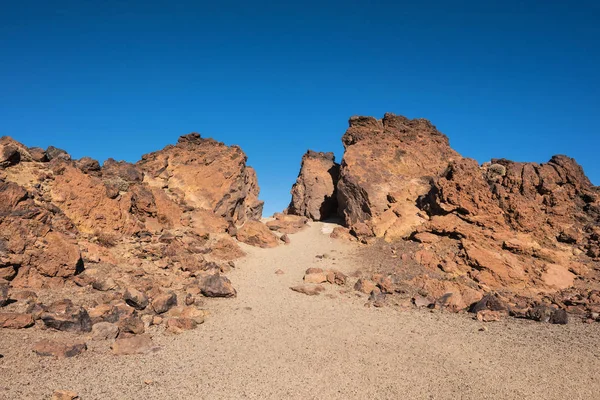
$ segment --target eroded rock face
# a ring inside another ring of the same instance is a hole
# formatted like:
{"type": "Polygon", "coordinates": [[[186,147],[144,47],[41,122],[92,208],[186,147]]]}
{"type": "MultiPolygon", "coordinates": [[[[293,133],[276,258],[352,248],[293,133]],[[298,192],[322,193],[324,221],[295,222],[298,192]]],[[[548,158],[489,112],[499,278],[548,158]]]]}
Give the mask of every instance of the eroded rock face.
{"type": "Polygon", "coordinates": [[[259,219],[262,213],[263,202],[258,199],[259,190],[255,171],[246,165],[246,154],[237,146],[230,147],[211,139],[202,139],[199,134],[193,133],[181,137],[177,145],[167,147],[161,151],[145,155],[138,164],[145,174],[145,180],[151,186],[168,189],[171,196],[193,208],[209,210],[222,217],[237,223],[259,219]]]}
{"type": "Polygon", "coordinates": [[[387,113],[381,121],[371,117],[352,117],[349,122],[350,126],[342,138],[345,150],[341,166],[337,194],[340,215],[344,218],[345,223],[358,237],[384,237],[391,240],[407,237],[424,219],[416,206],[416,199],[429,191],[431,177],[437,176],[444,171],[450,161],[461,157],[449,145],[447,137],[438,131],[429,121],[421,119],[410,120],[406,118],[387,113]]]}
{"type": "Polygon", "coordinates": [[[339,170],[340,166],[336,163],[333,153],[326,153],[309,150],[302,158],[301,169],[296,182],[291,189],[292,199],[286,213],[307,217],[313,220],[322,220],[336,215],[337,211],[337,185],[339,177],[339,170]]]}

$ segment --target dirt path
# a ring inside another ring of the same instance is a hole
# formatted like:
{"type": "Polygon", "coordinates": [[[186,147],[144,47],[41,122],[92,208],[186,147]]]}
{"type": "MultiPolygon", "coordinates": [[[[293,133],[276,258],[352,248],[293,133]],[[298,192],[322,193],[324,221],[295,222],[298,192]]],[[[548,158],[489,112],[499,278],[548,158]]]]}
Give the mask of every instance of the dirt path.
{"type": "Polygon", "coordinates": [[[479,332],[481,325],[467,316],[423,311],[398,312],[391,308],[365,308],[365,297],[339,293],[340,287],[330,287],[321,296],[311,297],[293,292],[288,287],[301,283],[304,270],[312,266],[333,266],[345,272],[352,272],[356,266],[351,258],[352,245],[332,240],[320,232],[324,224],[314,222],[311,228],[292,236],[292,244],[268,250],[245,247],[248,255],[229,276],[238,290],[238,298],[210,301],[212,315],[196,330],[177,336],[155,335],[155,340],[164,348],[157,353],[138,357],[115,357],[107,353],[107,345],[93,343],[84,355],[68,360],[42,359],[30,353],[31,341],[38,332],[0,330],[0,344],[5,357],[0,360],[0,399],[47,399],[54,389],[70,389],[78,392],[82,399],[190,399],[287,398],[486,399],[598,399],[600,391],[600,328],[596,325],[574,324],[559,326],[512,320],[488,324],[489,332],[479,332]],[[333,257],[320,260],[314,256],[325,253],[333,257]],[[282,276],[273,273],[280,268],[286,272],[282,276]]]}

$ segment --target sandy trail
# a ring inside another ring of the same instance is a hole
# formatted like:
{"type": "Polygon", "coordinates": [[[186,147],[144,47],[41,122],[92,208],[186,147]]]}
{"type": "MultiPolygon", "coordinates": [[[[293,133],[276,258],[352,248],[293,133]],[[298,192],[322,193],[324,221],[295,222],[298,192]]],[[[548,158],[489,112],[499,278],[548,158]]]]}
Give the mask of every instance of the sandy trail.
{"type": "Polygon", "coordinates": [[[211,300],[208,305],[213,314],[196,330],[177,336],[156,334],[155,339],[163,348],[157,353],[145,356],[114,357],[108,353],[108,344],[89,342],[90,350],[75,359],[56,360],[37,357],[29,351],[32,339],[49,332],[0,330],[0,348],[5,357],[0,360],[0,399],[47,399],[54,389],[69,389],[78,392],[82,399],[191,399],[284,398],[479,399],[597,399],[600,395],[600,330],[597,325],[574,324],[559,326],[512,320],[488,324],[489,332],[479,332],[481,325],[468,316],[420,311],[399,312],[391,308],[366,308],[365,300],[354,293],[339,293],[340,288],[331,286],[320,296],[310,297],[290,291],[289,286],[300,284],[305,269],[312,266],[331,266],[350,273],[357,267],[351,256],[352,245],[331,239],[320,232],[324,223],[313,223],[309,229],[291,236],[292,244],[274,249],[244,248],[248,255],[229,276],[238,291],[238,298],[211,300]],[[319,260],[314,256],[325,253],[335,257],[319,260]],[[280,268],[286,272],[283,276],[273,273],[280,268]]]}

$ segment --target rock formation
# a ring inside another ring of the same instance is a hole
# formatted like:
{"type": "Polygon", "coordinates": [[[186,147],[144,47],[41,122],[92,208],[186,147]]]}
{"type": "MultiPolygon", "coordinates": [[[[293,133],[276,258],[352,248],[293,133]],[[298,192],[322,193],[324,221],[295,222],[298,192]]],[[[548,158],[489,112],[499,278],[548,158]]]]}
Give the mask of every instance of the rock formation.
{"type": "Polygon", "coordinates": [[[301,169],[296,182],[291,189],[292,199],[286,213],[307,217],[313,220],[323,220],[335,215],[337,211],[337,194],[336,189],[339,177],[339,164],[335,163],[335,158],[332,152],[328,153],[316,152],[309,150],[302,158],[301,169]]]}
{"type": "MultiPolygon", "coordinates": [[[[577,162],[565,156],[554,156],[547,164],[519,163],[497,158],[480,166],[475,160],[462,157],[450,147],[448,139],[426,120],[386,114],[381,121],[371,117],[352,117],[342,139],[345,149],[337,185],[338,212],[350,233],[365,243],[377,243],[378,237],[385,240],[378,245],[366,248],[364,252],[376,267],[369,268],[375,277],[358,286],[375,288],[371,297],[394,293],[414,293],[413,303],[447,308],[456,311],[466,309],[490,293],[508,305],[501,310],[521,316],[549,315],[549,319],[564,321],[562,316],[553,317],[552,307],[583,315],[598,315],[600,304],[597,270],[600,253],[600,189],[593,186],[577,162]],[[539,311],[539,307],[548,307],[549,312],[539,311]]],[[[298,196],[295,183],[292,204],[312,205],[319,209],[321,194],[298,196]]]]}
{"type": "Polygon", "coordinates": [[[32,327],[34,319],[52,329],[82,332],[110,332],[122,338],[143,333],[145,323],[160,323],[165,314],[173,329],[194,328],[199,322],[183,323],[198,312],[194,305],[198,295],[228,297],[237,295],[233,285],[222,274],[230,269],[234,260],[245,254],[227,230],[239,227],[250,245],[277,246],[280,240],[260,221],[263,202],[258,200],[259,188],[254,170],[246,165],[246,156],[239,147],[225,145],[194,133],[180,137],[177,144],[147,155],[135,164],[109,159],[103,165],[88,157],[73,161],[66,151],[52,147],[47,149],[29,148],[8,137],[0,137],[0,307],[0,321],[8,328],[32,327]],[[87,287],[86,295],[68,298],[75,287],[87,287]],[[50,289],[37,293],[24,289],[50,289]],[[105,324],[94,330],[97,323],[105,324]]]}

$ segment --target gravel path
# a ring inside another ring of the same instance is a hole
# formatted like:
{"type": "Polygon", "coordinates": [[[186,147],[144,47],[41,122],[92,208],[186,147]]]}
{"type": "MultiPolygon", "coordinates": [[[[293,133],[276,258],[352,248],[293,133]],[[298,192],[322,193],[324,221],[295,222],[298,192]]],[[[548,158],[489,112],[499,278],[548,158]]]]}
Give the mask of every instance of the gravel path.
{"type": "Polygon", "coordinates": [[[77,391],[83,399],[221,399],[260,398],[342,399],[357,398],[400,399],[596,399],[600,397],[600,325],[575,323],[559,326],[514,320],[488,324],[488,332],[479,331],[481,324],[467,316],[416,310],[402,313],[392,308],[366,308],[366,297],[358,297],[354,292],[340,293],[341,288],[332,286],[319,296],[311,297],[291,291],[288,287],[302,283],[303,271],[310,266],[332,266],[350,274],[357,266],[351,256],[353,245],[333,240],[321,233],[324,223],[313,223],[309,229],[291,236],[292,244],[274,249],[244,248],[249,254],[229,276],[238,291],[238,298],[211,300],[207,305],[213,314],[198,329],[176,336],[155,333],[155,340],[163,350],[147,356],[112,356],[108,351],[108,343],[88,342],[90,348],[85,354],[72,359],[56,360],[36,356],[30,352],[31,342],[41,337],[65,335],[53,332],[0,330],[0,351],[5,357],[0,360],[0,399],[47,399],[55,388],[77,391]],[[325,253],[332,257],[321,259],[314,257],[325,253]],[[286,274],[276,275],[276,269],[282,269],[286,274]]]}

